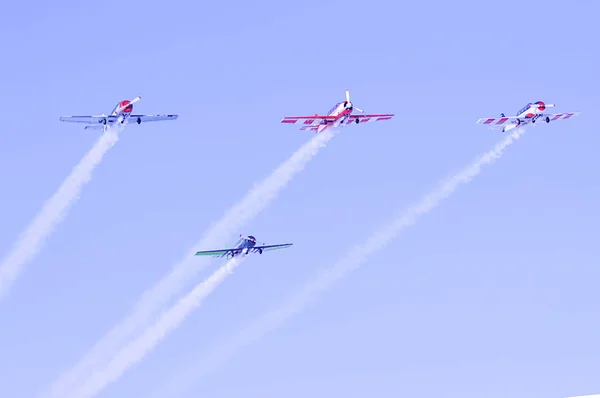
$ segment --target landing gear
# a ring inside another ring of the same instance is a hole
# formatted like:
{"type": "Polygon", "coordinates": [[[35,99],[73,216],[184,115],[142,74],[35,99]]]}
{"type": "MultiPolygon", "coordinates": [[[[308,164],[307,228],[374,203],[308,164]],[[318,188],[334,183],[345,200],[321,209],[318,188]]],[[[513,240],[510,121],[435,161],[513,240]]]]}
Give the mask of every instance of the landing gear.
{"type": "Polygon", "coordinates": [[[108,124],[107,123],[107,120],[106,119],[102,119],[101,123],[104,125],[108,124]]]}
{"type": "Polygon", "coordinates": [[[550,118],[548,117],[545,118],[546,123],[549,123],[550,122],[550,118]]]}
{"type": "Polygon", "coordinates": [[[136,122],[137,122],[138,125],[141,124],[141,118],[138,117],[136,122]]]}
{"type": "Polygon", "coordinates": [[[263,249],[260,249],[258,250],[260,255],[261,254],[263,253],[263,249]]]}
{"type": "Polygon", "coordinates": [[[355,123],[358,124],[359,124],[359,119],[357,119],[359,118],[355,119],[355,123]]]}

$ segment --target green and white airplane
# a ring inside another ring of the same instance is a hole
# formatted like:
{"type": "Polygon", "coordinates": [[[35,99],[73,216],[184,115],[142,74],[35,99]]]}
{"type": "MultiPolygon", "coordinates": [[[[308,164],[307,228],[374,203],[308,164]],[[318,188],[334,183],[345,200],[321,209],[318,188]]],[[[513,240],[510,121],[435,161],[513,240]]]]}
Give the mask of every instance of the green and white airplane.
{"type": "Polygon", "coordinates": [[[265,251],[287,248],[293,245],[292,243],[269,245],[256,245],[256,238],[253,236],[243,237],[240,235],[241,238],[236,243],[233,248],[227,249],[203,251],[199,251],[194,254],[197,256],[206,256],[223,257],[225,256],[229,259],[239,255],[248,255],[250,252],[255,253],[257,252],[261,254],[265,251]]]}

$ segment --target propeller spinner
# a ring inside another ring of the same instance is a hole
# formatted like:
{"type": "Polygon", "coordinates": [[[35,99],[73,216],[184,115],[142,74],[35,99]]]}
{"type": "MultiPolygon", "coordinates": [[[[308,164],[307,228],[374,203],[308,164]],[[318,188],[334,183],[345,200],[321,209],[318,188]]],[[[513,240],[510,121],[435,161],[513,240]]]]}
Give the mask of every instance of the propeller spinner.
{"type": "Polygon", "coordinates": [[[140,100],[141,100],[141,96],[137,96],[137,97],[130,101],[126,104],[118,108],[116,112],[119,113],[121,112],[128,107],[132,105],[140,100]]]}

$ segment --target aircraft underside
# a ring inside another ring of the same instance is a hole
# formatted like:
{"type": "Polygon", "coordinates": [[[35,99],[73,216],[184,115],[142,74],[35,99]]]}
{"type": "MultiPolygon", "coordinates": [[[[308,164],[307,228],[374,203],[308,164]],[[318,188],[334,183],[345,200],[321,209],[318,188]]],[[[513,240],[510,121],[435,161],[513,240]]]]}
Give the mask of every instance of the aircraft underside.
{"type": "Polygon", "coordinates": [[[527,118],[523,119],[517,118],[513,124],[510,124],[506,126],[501,131],[506,132],[511,130],[521,125],[525,125],[530,123],[535,124],[538,119],[542,119],[548,123],[550,122],[550,118],[549,116],[545,116],[542,114],[540,115],[536,115],[531,118],[527,118]]]}
{"type": "MultiPolygon", "coordinates": [[[[106,125],[107,124],[112,124],[116,123],[120,121],[121,124],[126,124],[124,123],[132,118],[128,117],[130,116],[119,116],[114,122],[110,122],[105,118],[100,120],[99,123],[106,125]]],[[[133,120],[139,125],[141,122],[142,121],[140,117],[136,117],[138,118],[131,119],[133,120]]]]}
{"type": "Polygon", "coordinates": [[[263,253],[263,249],[259,248],[257,249],[249,248],[245,248],[240,250],[233,252],[235,251],[230,252],[228,255],[229,258],[236,257],[234,256],[241,255],[248,255],[252,249],[253,252],[254,251],[259,252],[257,253],[261,254],[263,253]]]}

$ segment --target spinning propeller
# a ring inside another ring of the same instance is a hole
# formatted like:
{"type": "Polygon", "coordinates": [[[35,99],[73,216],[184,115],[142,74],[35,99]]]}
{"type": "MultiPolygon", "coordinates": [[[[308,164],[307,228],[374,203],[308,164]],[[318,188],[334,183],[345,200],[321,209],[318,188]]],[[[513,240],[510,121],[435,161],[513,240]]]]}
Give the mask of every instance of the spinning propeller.
{"type": "Polygon", "coordinates": [[[547,108],[553,107],[556,105],[554,104],[545,104],[544,102],[540,101],[537,102],[532,104],[531,103],[531,107],[538,110],[538,111],[542,112],[547,108]]]}
{"type": "Polygon", "coordinates": [[[348,88],[346,91],[346,100],[347,102],[345,107],[347,108],[345,109],[350,109],[350,110],[354,109],[359,112],[362,113],[364,113],[365,112],[361,109],[357,107],[354,107],[350,100],[350,96],[348,88]]]}
{"type": "Polygon", "coordinates": [[[116,111],[118,113],[122,112],[125,109],[131,105],[132,105],[140,100],[141,100],[141,96],[138,96],[132,100],[128,103],[118,108],[116,111]]]}
{"type": "Polygon", "coordinates": [[[547,104],[541,103],[539,104],[535,103],[531,105],[533,106],[531,107],[547,107],[545,108],[551,107],[555,107],[555,104],[547,104]]]}

